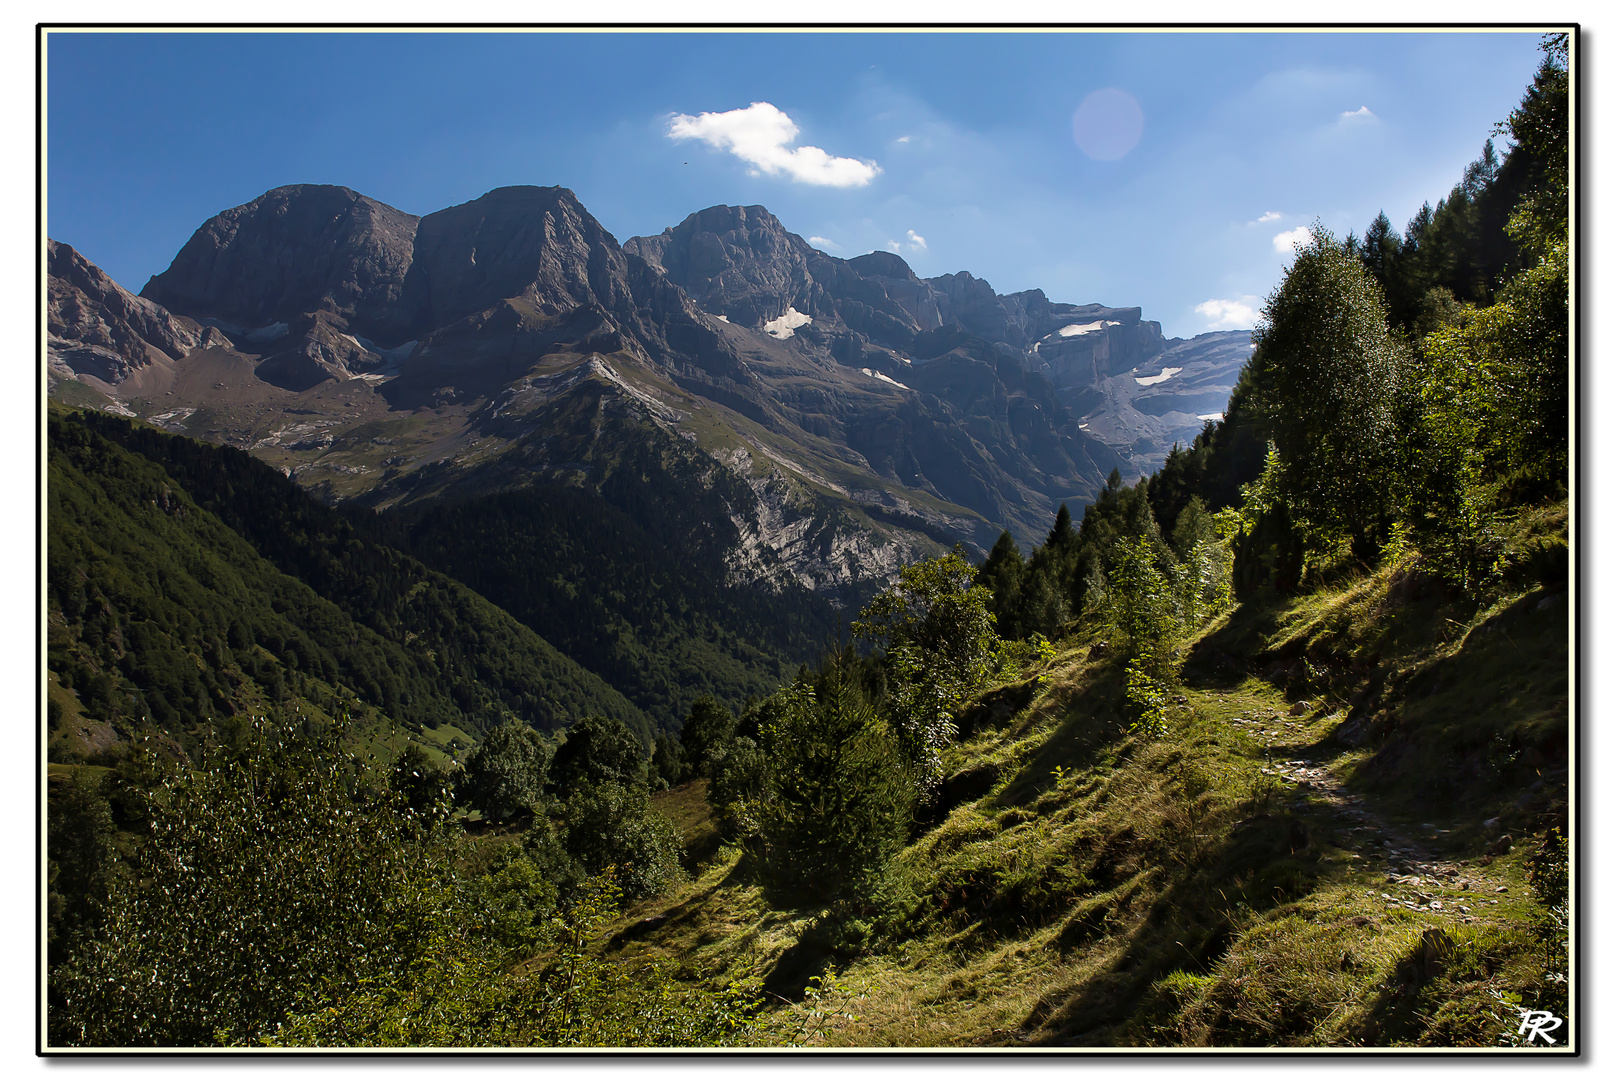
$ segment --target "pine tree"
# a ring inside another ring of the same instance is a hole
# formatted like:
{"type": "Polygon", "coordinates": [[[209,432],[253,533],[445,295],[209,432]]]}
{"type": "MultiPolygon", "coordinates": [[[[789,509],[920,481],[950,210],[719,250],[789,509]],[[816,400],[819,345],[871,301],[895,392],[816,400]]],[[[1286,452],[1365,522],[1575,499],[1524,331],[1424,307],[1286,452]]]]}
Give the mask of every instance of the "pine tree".
{"type": "Polygon", "coordinates": [[[976,583],[993,591],[989,606],[995,616],[997,632],[1006,639],[1018,640],[1028,632],[1022,629],[1019,612],[1023,582],[1026,572],[1026,565],[1012,535],[1006,530],[1002,534],[977,572],[976,583]]]}
{"type": "Polygon", "coordinates": [[[771,777],[771,797],[760,806],[761,824],[755,849],[771,887],[792,896],[806,895],[825,901],[857,900],[869,896],[906,837],[915,795],[895,739],[873,708],[858,700],[839,657],[827,673],[822,696],[805,682],[781,691],[776,718],[764,735],[771,777]]]}

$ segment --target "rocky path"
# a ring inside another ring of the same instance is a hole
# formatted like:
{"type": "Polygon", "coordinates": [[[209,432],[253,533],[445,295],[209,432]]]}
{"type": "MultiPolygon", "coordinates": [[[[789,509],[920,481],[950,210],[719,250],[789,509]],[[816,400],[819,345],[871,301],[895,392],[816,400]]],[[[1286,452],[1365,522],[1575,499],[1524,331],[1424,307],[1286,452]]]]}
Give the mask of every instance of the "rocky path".
{"type": "Polygon", "coordinates": [[[1295,795],[1290,804],[1293,810],[1327,808],[1335,820],[1328,835],[1315,838],[1348,853],[1350,860],[1372,881],[1383,878],[1375,888],[1385,906],[1443,915],[1468,923],[1488,913],[1511,888],[1481,873],[1495,855],[1509,851],[1510,837],[1500,837],[1490,852],[1474,862],[1437,854],[1428,846],[1450,831],[1428,822],[1415,827],[1393,825],[1377,813],[1370,800],[1347,791],[1332,771],[1329,760],[1332,755],[1316,746],[1318,717],[1306,719],[1309,703],[1300,701],[1288,717],[1274,712],[1264,718],[1235,718],[1231,721],[1264,746],[1269,758],[1261,772],[1283,782],[1295,795]]]}

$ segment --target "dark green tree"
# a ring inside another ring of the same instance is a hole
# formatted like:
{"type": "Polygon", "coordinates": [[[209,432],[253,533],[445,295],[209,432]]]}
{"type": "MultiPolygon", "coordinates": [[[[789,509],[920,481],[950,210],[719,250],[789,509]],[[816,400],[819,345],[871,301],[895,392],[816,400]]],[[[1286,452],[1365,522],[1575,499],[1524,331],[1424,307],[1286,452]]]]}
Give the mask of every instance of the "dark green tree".
{"type": "MultiPolygon", "coordinates": [[[[1046,540],[1046,547],[1059,550],[1075,546],[1078,539],[1077,534],[1073,527],[1071,515],[1064,501],[1060,506],[1053,526],[1046,540]]],[[[1114,468],[1113,474],[1120,484],[1120,476],[1114,468]]]]}
{"type": "Polygon", "coordinates": [[[770,777],[770,796],[757,807],[758,833],[753,847],[770,887],[792,898],[807,896],[822,901],[857,900],[869,896],[907,836],[915,793],[895,738],[874,709],[858,700],[838,659],[827,673],[822,696],[804,682],[778,692],[780,707],[764,737],[770,777]]]}
{"type": "Polygon", "coordinates": [[[581,786],[568,797],[561,812],[566,826],[566,850],[588,876],[612,869],[627,899],[637,899],[661,893],[679,878],[683,843],[675,826],[651,808],[645,786],[606,782],[581,786]]]}
{"type": "Polygon", "coordinates": [[[992,591],[990,606],[995,616],[998,634],[1008,639],[1018,639],[1026,635],[1020,626],[1019,610],[1023,580],[1026,572],[1026,565],[1012,535],[1006,530],[1001,535],[986,559],[976,572],[976,583],[992,591]]]}
{"type": "Polygon", "coordinates": [[[119,862],[113,813],[99,782],[82,769],[75,769],[65,783],[52,783],[49,795],[47,818],[47,854],[48,889],[47,938],[52,966],[71,954],[79,938],[92,932],[100,923],[103,909],[119,862]]]}
{"type": "Polygon", "coordinates": [[[702,695],[693,702],[680,732],[680,741],[690,768],[698,775],[710,775],[709,762],[712,753],[735,736],[736,718],[724,705],[711,695],[702,695]]]}
{"type": "Polygon", "coordinates": [[[1383,288],[1387,288],[1402,248],[1402,237],[1392,225],[1383,210],[1371,224],[1359,245],[1359,256],[1368,271],[1383,288]]]}
{"type": "Polygon", "coordinates": [[[99,931],[50,977],[49,1026],[52,1044],[101,1047],[255,1045],[273,1034],[297,1003],[330,1003],[362,983],[408,969],[452,915],[454,865],[451,837],[439,825],[408,810],[391,792],[367,782],[358,764],[339,750],[333,733],[271,728],[258,722],[253,753],[169,769],[149,800],[150,820],[130,873],[112,881],[99,931]]]}
{"type": "Polygon", "coordinates": [[[565,741],[555,753],[550,769],[551,784],[563,799],[582,786],[609,782],[627,786],[645,783],[646,755],[640,742],[623,722],[614,718],[587,716],[577,721],[569,730],[565,741]]]}
{"type": "Polygon", "coordinates": [[[682,744],[677,738],[665,732],[657,734],[650,765],[654,787],[657,779],[667,786],[675,786],[683,782],[691,772],[682,744]]]}
{"type": "Polygon", "coordinates": [[[903,568],[896,583],[869,602],[853,625],[854,634],[879,646],[884,652],[890,687],[890,700],[897,736],[923,785],[930,788],[940,777],[940,752],[955,736],[954,712],[993,670],[999,640],[989,606],[990,590],[976,583],[976,573],[958,546],[951,553],[903,568]]]}
{"type": "Polygon", "coordinates": [[[429,813],[450,803],[454,786],[449,771],[438,765],[418,743],[410,742],[395,760],[389,775],[389,786],[416,812],[429,813]]]}
{"type": "Polygon", "coordinates": [[[478,810],[489,820],[505,821],[540,804],[550,760],[550,747],[535,730],[518,722],[508,722],[493,729],[467,759],[459,791],[460,802],[478,810]]]}
{"type": "Polygon", "coordinates": [[[1350,539],[1355,555],[1367,559],[1376,555],[1392,516],[1393,469],[1399,438],[1397,422],[1408,366],[1405,348],[1389,329],[1381,290],[1360,262],[1319,225],[1310,243],[1299,250],[1281,285],[1268,297],[1261,324],[1253,335],[1256,346],[1249,366],[1258,370],[1259,408],[1285,467],[1277,480],[1294,516],[1324,542],[1336,537],[1350,539]]]}

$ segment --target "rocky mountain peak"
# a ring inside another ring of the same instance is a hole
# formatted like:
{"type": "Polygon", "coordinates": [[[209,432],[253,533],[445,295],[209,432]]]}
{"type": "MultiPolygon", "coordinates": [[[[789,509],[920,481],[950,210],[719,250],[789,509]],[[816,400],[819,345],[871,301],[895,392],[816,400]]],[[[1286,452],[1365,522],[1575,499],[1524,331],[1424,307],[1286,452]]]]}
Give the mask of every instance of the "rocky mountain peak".
{"type": "Polygon", "coordinates": [[[619,307],[627,300],[625,256],[616,241],[566,188],[522,186],[497,188],[474,200],[421,218],[414,240],[414,258],[405,283],[404,296],[418,329],[441,327],[510,299],[525,300],[544,316],[560,315],[592,301],[608,309],[619,307]]]}
{"type": "Polygon", "coordinates": [[[848,260],[848,266],[861,276],[904,280],[917,279],[907,262],[896,254],[884,251],[873,251],[867,254],[848,260]]]}
{"type": "Polygon", "coordinates": [[[250,328],[286,320],[298,314],[324,310],[340,316],[359,332],[384,341],[402,333],[400,300],[404,278],[411,264],[417,218],[341,186],[302,184],[276,188],[245,204],[221,212],[203,224],[180,251],[166,271],[150,279],[140,296],[170,309],[250,328]]]}
{"type": "Polygon", "coordinates": [[[48,240],[48,318],[49,350],[53,374],[59,377],[89,376],[112,387],[149,365],[179,359],[203,342],[204,332],[188,320],[180,319],[153,302],[132,295],[68,244],[48,240]]]}
{"type": "Polygon", "coordinates": [[[820,256],[802,238],[790,232],[763,206],[714,206],[690,215],[658,236],[631,238],[623,248],[663,271],[669,281],[681,287],[702,309],[744,326],[756,327],[785,315],[790,308],[809,315],[820,314],[810,261],[820,256]]]}

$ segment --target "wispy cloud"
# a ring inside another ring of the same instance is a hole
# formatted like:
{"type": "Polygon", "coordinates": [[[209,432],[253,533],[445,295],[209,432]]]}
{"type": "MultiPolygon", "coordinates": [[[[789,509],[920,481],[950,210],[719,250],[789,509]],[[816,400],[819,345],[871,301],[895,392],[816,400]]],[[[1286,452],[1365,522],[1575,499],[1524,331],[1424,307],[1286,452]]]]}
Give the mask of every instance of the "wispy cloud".
{"type": "Polygon", "coordinates": [[[817,146],[792,147],[799,129],[789,116],[768,102],[754,102],[744,109],[696,115],[676,114],[670,119],[668,135],[673,140],[697,139],[716,149],[726,150],[751,165],[753,174],[784,175],[797,182],[830,187],[855,187],[868,185],[882,170],[875,162],[833,156],[817,146]]]}
{"type": "Polygon", "coordinates": [[[886,243],[886,248],[894,253],[902,254],[906,246],[910,252],[917,252],[927,250],[927,240],[911,228],[906,234],[907,242],[889,239],[886,243]]]}
{"type": "Polygon", "coordinates": [[[1207,318],[1207,330],[1245,329],[1254,327],[1259,319],[1258,298],[1254,296],[1245,296],[1237,299],[1212,299],[1197,305],[1194,311],[1207,318]]]}
{"type": "Polygon", "coordinates": [[[897,138],[895,142],[902,144],[909,143],[912,139],[912,135],[904,135],[897,138]]]}
{"type": "Polygon", "coordinates": [[[1312,241],[1313,235],[1307,227],[1301,226],[1278,234],[1273,239],[1273,246],[1275,251],[1284,254],[1290,253],[1312,241]]]}
{"type": "Polygon", "coordinates": [[[1366,106],[1361,106],[1356,110],[1341,112],[1339,119],[1340,123],[1358,123],[1378,119],[1377,115],[1366,106]]]}
{"type": "Polygon", "coordinates": [[[1275,211],[1267,211],[1258,218],[1248,223],[1248,225],[1255,225],[1273,222],[1281,219],[1283,215],[1275,211]]]}
{"type": "Polygon", "coordinates": [[[810,244],[815,247],[823,250],[842,251],[841,245],[830,239],[818,236],[810,236],[808,239],[810,244]]]}

